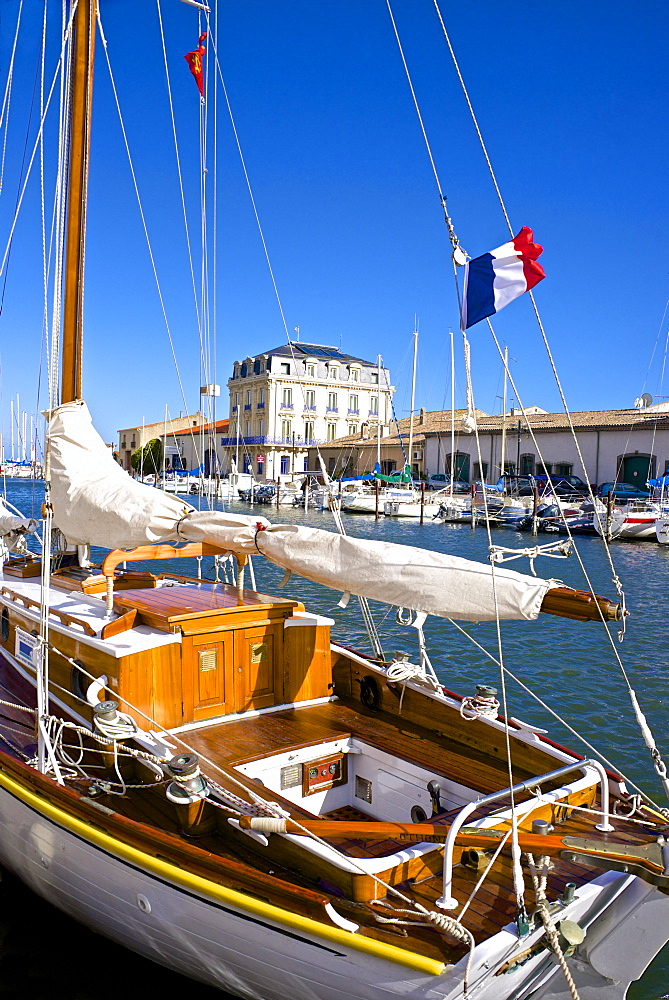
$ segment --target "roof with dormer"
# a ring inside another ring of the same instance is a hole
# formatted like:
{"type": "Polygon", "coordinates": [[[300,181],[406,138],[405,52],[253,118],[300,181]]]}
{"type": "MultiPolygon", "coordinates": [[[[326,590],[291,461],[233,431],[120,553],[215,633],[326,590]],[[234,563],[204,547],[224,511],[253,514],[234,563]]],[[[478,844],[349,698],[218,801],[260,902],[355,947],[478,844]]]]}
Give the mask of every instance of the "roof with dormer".
{"type": "Polygon", "coordinates": [[[348,364],[356,363],[371,367],[376,367],[376,362],[369,361],[344,353],[338,348],[334,346],[309,343],[298,341],[283,344],[267,351],[260,352],[251,358],[271,356],[279,356],[305,360],[312,358],[319,360],[325,363],[329,361],[337,361],[348,364]]]}

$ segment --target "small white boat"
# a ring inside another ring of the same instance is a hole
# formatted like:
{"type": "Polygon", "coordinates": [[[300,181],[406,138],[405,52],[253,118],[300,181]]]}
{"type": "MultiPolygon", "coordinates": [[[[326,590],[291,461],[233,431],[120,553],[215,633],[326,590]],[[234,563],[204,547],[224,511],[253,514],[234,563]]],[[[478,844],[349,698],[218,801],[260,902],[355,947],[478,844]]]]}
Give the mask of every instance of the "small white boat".
{"type": "Polygon", "coordinates": [[[422,512],[425,518],[459,521],[471,519],[471,498],[466,495],[452,495],[446,490],[431,494],[421,502],[421,499],[408,499],[404,501],[398,498],[384,501],[383,512],[386,516],[397,516],[420,517],[422,512]]]}
{"type": "MultiPolygon", "coordinates": [[[[374,492],[359,492],[351,496],[341,497],[341,510],[351,513],[358,513],[373,514],[376,510],[377,499],[374,492]]],[[[379,492],[378,507],[380,513],[384,513],[384,505],[388,500],[400,504],[415,504],[420,499],[414,490],[394,488],[388,488],[379,492]]]]}
{"type": "Polygon", "coordinates": [[[612,508],[611,517],[607,517],[606,511],[596,510],[594,514],[594,525],[599,534],[610,539],[621,538],[651,539],[656,541],[656,523],[661,512],[659,505],[651,501],[635,501],[612,508]]]}

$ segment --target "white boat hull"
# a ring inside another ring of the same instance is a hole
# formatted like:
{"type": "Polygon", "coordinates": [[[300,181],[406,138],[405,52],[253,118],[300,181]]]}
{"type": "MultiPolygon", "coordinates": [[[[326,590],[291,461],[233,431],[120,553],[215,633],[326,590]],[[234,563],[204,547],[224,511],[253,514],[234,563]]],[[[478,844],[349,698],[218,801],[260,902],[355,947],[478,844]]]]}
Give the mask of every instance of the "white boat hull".
{"type": "Polygon", "coordinates": [[[669,513],[665,508],[655,521],[655,535],[659,544],[665,545],[669,544],[669,513]]]}
{"type": "MultiPolygon", "coordinates": [[[[611,512],[610,523],[608,527],[608,535],[610,539],[621,538],[651,539],[656,541],[656,523],[658,519],[658,509],[630,510],[623,508],[616,508],[611,512]]],[[[595,512],[594,523],[597,532],[603,536],[607,534],[607,513],[595,512]]]]}
{"type": "MultiPolygon", "coordinates": [[[[145,869],[137,858],[119,858],[109,847],[88,841],[80,829],[73,833],[33,803],[2,787],[0,794],[0,820],[3,832],[0,848],[0,861],[49,902],[98,932],[160,964],[229,993],[258,1000],[341,1000],[346,997],[374,1000],[411,996],[412,1000],[454,1000],[463,996],[464,961],[435,973],[375,955],[356,947],[356,935],[337,927],[330,933],[307,933],[304,928],[262,912],[264,904],[229,890],[229,899],[210,899],[189,882],[188,873],[170,867],[151,857],[150,863],[164,867],[160,874],[145,869]]],[[[666,939],[669,926],[669,898],[633,876],[608,873],[579,890],[568,917],[586,923],[595,910],[607,911],[589,929],[583,954],[570,963],[583,1000],[623,1000],[628,983],[639,976],[666,939]]],[[[519,942],[512,924],[475,950],[470,986],[480,1000],[499,1000],[530,995],[555,1000],[566,997],[564,979],[551,954],[543,948],[536,957],[500,977],[493,974],[499,964],[540,938],[540,930],[519,942]]]]}

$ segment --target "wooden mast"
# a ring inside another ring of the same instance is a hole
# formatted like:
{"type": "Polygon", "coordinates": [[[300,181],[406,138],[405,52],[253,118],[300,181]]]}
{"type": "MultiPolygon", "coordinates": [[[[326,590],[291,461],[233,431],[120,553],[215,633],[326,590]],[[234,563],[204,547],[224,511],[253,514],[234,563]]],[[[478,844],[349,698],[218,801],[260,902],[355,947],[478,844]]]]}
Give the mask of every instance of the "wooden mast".
{"type": "Polygon", "coordinates": [[[68,169],[68,190],[65,251],[61,394],[61,402],[68,402],[82,397],[83,300],[87,192],[88,181],[93,64],[97,0],[79,0],[74,20],[72,53],[70,66],[71,112],[68,169]]]}

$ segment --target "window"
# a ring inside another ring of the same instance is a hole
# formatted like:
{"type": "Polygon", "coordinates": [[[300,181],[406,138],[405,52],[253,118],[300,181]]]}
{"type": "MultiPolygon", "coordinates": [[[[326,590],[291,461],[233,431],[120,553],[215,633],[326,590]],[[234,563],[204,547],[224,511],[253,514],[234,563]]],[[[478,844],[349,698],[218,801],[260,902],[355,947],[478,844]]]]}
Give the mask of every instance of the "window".
{"type": "Polygon", "coordinates": [[[382,460],[381,465],[383,475],[389,475],[396,470],[396,461],[392,460],[382,460]]]}
{"type": "Polygon", "coordinates": [[[315,376],[315,365],[313,364],[307,364],[306,367],[306,376],[309,377],[314,378],[315,376]]]}
{"type": "Polygon", "coordinates": [[[234,398],[235,406],[238,407],[240,402],[240,393],[238,392],[234,394],[234,398]]]}
{"type": "Polygon", "coordinates": [[[265,432],[264,425],[264,419],[259,419],[258,422],[258,436],[263,437],[265,432]]]}
{"type": "Polygon", "coordinates": [[[359,373],[358,369],[354,368],[350,368],[350,381],[356,382],[359,381],[359,373]]]}
{"type": "Polygon", "coordinates": [[[350,435],[354,435],[358,433],[358,428],[356,424],[350,423],[348,425],[348,434],[350,435]]]}
{"type": "Polygon", "coordinates": [[[315,401],[315,390],[305,390],[305,409],[315,409],[316,406],[315,401]]]}
{"type": "Polygon", "coordinates": [[[519,470],[520,474],[529,475],[534,474],[534,454],[528,454],[520,455],[520,465],[519,470]]]}
{"type": "Polygon", "coordinates": [[[264,460],[259,460],[258,458],[257,463],[257,475],[262,476],[264,473],[264,460]]]}
{"type": "Polygon", "coordinates": [[[328,378],[336,379],[338,375],[338,366],[334,366],[330,365],[328,368],[328,378]]]}
{"type": "Polygon", "coordinates": [[[247,438],[251,437],[251,422],[252,421],[248,420],[245,423],[246,430],[245,431],[245,435],[247,438]]]}
{"type": "Polygon", "coordinates": [[[249,408],[250,407],[252,403],[252,393],[251,391],[247,391],[246,396],[246,404],[249,408]]]}
{"type": "Polygon", "coordinates": [[[328,395],[328,405],[327,409],[333,412],[337,412],[338,407],[337,398],[337,393],[331,391],[328,395]]]}
{"type": "Polygon", "coordinates": [[[282,374],[290,374],[290,363],[281,363],[281,367],[280,370],[282,374]]]}
{"type": "Polygon", "coordinates": [[[282,392],[282,407],[287,408],[292,408],[292,388],[284,388],[282,392]]]}
{"type": "Polygon", "coordinates": [[[314,437],[314,422],[310,421],[306,421],[304,425],[304,438],[306,443],[313,441],[314,437]]]}
{"type": "Polygon", "coordinates": [[[379,377],[378,372],[372,372],[371,375],[371,383],[374,384],[379,384],[379,377]]]}
{"type": "Polygon", "coordinates": [[[303,470],[304,472],[308,472],[309,468],[309,462],[308,457],[304,457],[304,465],[303,470]]]}
{"type": "Polygon", "coordinates": [[[290,457],[286,455],[282,455],[280,459],[280,472],[282,475],[286,475],[289,473],[289,469],[290,457]]]}
{"type": "Polygon", "coordinates": [[[281,423],[282,430],[281,435],[284,440],[290,439],[292,430],[291,420],[283,420],[281,423]]]}
{"type": "Polygon", "coordinates": [[[359,413],[358,402],[358,394],[350,394],[349,397],[349,413],[359,413]]]}
{"type": "Polygon", "coordinates": [[[378,416],[378,397],[373,395],[370,399],[369,414],[378,416]]]}
{"type": "Polygon", "coordinates": [[[566,463],[557,463],[555,467],[554,471],[556,475],[565,476],[571,475],[573,467],[572,464],[566,463]]]}
{"type": "Polygon", "coordinates": [[[265,389],[261,388],[259,391],[259,400],[256,408],[264,408],[265,404],[265,389]]]}
{"type": "Polygon", "coordinates": [[[330,441],[336,439],[336,424],[331,422],[327,424],[327,440],[330,441]]]}

